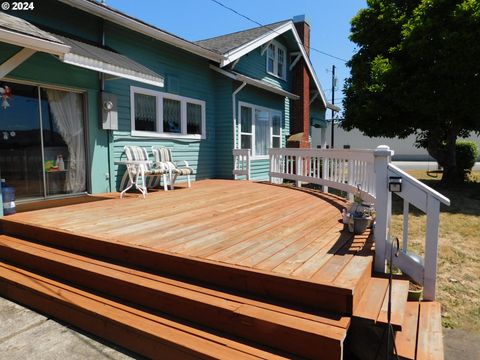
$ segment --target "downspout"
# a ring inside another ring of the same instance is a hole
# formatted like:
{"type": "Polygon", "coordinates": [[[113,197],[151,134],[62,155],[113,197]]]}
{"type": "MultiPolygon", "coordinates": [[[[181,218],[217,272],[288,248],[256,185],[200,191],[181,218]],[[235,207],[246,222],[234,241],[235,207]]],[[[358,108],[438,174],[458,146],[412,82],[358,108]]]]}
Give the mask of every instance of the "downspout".
{"type": "Polygon", "coordinates": [[[232,108],[233,128],[233,149],[237,149],[237,132],[236,125],[237,121],[236,106],[236,95],[245,87],[247,83],[244,81],[237,89],[233,91],[232,96],[232,108]]]}
{"type": "MultiPolygon", "coordinates": [[[[105,130],[107,133],[107,159],[108,167],[107,172],[108,170],[108,187],[110,193],[112,190],[112,175],[111,162],[110,139],[110,130],[105,130]]],[[[99,111],[99,120],[101,120],[103,115],[102,112],[102,103],[101,101],[102,95],[105,90],[105,77],[104,73],[99,73],[100,78],[100,82],[99,111]]],[[[102,20],[101,33],[101,45],[103,49],[106,45],[105,26],[105,22],[106,21],[102,20]]]]}

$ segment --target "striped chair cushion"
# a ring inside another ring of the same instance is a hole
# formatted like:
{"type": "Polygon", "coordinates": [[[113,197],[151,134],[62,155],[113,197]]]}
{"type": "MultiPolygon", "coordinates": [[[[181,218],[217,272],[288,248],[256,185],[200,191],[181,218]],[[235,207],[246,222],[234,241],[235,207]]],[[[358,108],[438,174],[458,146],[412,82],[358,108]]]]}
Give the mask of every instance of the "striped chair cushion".
{"type": "Polygon", "coordinates": [[[193,169],[190,167],[178,167],[173,161],[173,159],[170,148],[161,147],[159,148],[152,148],[153,153],[155,158],[155,160],[158,164],[166,169],[166,171],[171,171],[172,173],[180,176],[191,175],[194,173],[193,169]]]}
{"type": "Polygon", "coordinates": [[[157,152],[158,160],[156,159],[157,161],[166,162],[172,162],[172,159],[171,150],[167,148],[163,147],[157,149],[158,153],[157,152]]]}
{"type": "Polygon", "coordinates": [[[182,167],[180,168],[176,168],[172,171],[173,173],[181,176],[192,175],[193,173],[193,169],[189,167],[182,167]]]}
{"type": "MultiPolygon", "coordinates": [[[[128,161],[149,161],[148,155],[146,149],[139,146],[129,145],[130,146],[125,146],[124,150],[128,161]]],[[[145,164],[145,175],[162,175],[168,172],[163,168],[158,168],[154,167],[150,164],[145,164]]]]}

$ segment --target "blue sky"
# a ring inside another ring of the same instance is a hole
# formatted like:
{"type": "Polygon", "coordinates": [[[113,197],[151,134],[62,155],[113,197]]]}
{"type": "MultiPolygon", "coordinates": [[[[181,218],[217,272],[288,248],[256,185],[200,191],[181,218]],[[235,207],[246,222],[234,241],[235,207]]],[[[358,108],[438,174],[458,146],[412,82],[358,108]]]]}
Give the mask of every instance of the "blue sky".
{"type": "MultiPolygon", "coordinates": [[[[219,0],[224,4],[262,24],[272,23],[277,21],[291,18],[296,15],[304,14],[310,19],[311,27],[311,46],[317,49],[348,60],[354,52],[354,44],[348,40],[351,18],[366,4],[365,0],[243,0],[219,0]]],[[[209,0],[107,0],[107,4],[122,11],[184,38],[188,40],[198,40],[258,26],[253,23],[233,13],[209,0]]],[[[343,82],[348,75],[348,70],[343,62],[312,51],[311,58],[319,78],[329,100],[331,99],[331,75],[330,70],[333,64],[337,66],[338,89],[335,96],[337,104],[341,102],[343,82]]]]}

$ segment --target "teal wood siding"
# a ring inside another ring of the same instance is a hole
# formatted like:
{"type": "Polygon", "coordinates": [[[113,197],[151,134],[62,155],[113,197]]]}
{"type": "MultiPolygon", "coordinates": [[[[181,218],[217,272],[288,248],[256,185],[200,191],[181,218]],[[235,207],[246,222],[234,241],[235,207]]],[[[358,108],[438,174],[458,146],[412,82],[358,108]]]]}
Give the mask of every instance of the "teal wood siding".
{"type": "Polygon", "coordinates": [[[286,59],[287,63],[286,70],[286,81],[267,73],[266,68],[266,52],[262,55],[261,53],[262,47],[257,48],[240,58],[234,69],[236,71],[243,74],[265,82],[276,87],[289,91],[291,88],[291,74],[289,70],[289,50],[286,42],[283,38],[283,36],[278,36],[275,40],[285,46],[287,50],[286,59]]]}
{"type": "MultiPolygon", "coordinates": [[[[208,61],[161,42],[110,24],[106,28],[106,44],[111,48],[130,57],[165,77],[166,88],[160,88],[123,79],[106,81],[106,91],[117,95],[118,104],[119,130],[112,132],[112,147],[111,162],[125,159],[123,150],[125,145],[138,145],[147,149],[150,154],[152,146],[163,146],[171,148],[175,162],[185,160],[195,169],[195,179],[212,178],[216,176],[217,168],[216,160],[215,93],[215,81],[213,72],[209,68],[208,61]],[[162,92],[170,92],[187,97],[206,101],[206,139],[201,140],[185,139],[162,139],[151,137],[132,136],[131,131],[130,86],[146,88],[162,92]],[[169,78],[176,80],[169,84],[169,78]]],[[[118,189],[126,167],[112,164],[112,176],[111,183],[113,189],[118,189]]],[[[183,181],[184,177],[178,180],[183,181]]]]}
{"type": "MultiPolygon", "coordinates": [[[[37,53],[7,75],[14,81],[15,79],[32,82],[46,87],[53,85],[78,90],[84,91],[84,97],[86,113],[86,137],[88,166],[87,175],[90,175],[88,181],[91,193],[100,193],[110,191],[109,183],[107,177],[109,171],[108,166],[108,141],[106,132],[99,129],[98,108],[98,90],[99,86],[98,75],[96,72],[65,64],[53,56],[45,53],[37,53]]],[[[3,43],[0,43],[0,61],[4,61],[12,55],[21,49],[18,47],[3,43]]]]}
{"type": "Polygon", "coordinates": [[[12,15],[24,18],[28,21],[38,25],[48,31],[62,35],[72,35],[91,42],[99,42],[101,39],[101,28],[103,20],[99,18],[56,0],[42,0],[40,1],[34,1],[35,8],[34,11],[16,11],[12,15]]]}

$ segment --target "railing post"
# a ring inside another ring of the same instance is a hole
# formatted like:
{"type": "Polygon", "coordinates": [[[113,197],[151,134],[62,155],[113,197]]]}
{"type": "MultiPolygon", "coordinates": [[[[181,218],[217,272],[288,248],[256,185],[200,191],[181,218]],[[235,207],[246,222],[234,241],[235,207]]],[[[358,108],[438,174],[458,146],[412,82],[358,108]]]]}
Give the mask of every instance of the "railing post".
{"type": "Polygon", "coordinates": [[[250,167],[250,157],[251,151],[249,148],[246,154],[246,168],[247,166],[246,173],[246,178],[248,182],[251,178],[250,167]]]}
{"type": "MultiPolygon", "coordinates": [[[[324,179],[328,179],[329,164],[329,160],[327,157],[323,157],[322,162],[322,178],[324,179]]],[[[324,185],[322,187],[322,191],[326,193],[328,192],[328,187],[324,185]]]]}
{"type": "MultiPolygon", "coordinates": [[[[354,173],[353,175],[354,168],[353,163],[354,165],[354,160],[350,159],[348,159],[348,184],[353,186],[357,186],[356,185],[354,182],[354,173]]],[[[349,192],[348,195],[348,200],[351,202],[353,202],[354,198],[353,193],[349,192]]]]}
{"type": "Polygon", "coordinates": [[[402,240],[403,245],[402,248],[403,252],[407,252],[408,248],[408,241],[409,221],[409,203],[407,200],[403,199],[403,242],[402,240]]]}
{"type": "Polygon", "coordinates": [[[427,212],[426,235],[424,265],[424,291],[423,295],[425,300],[431,301],[435,300],[436,292],[436,278],[437,268],[438,246],[438,234],[439,222],[440,202],[432,196],[430,194],[427,199],[427,212]]]}
{"type": "Polygon", "coordinates": [[[374,168],[375,176],[376,198],[375,202],[376,216],[376,222],[374,231],[375,249],[375,271],[381,272],[385,272],[386,246],[389,234],[390,219],[391,213],[391,195],[388,189],[388,166],[392,152],[389,147],[385,145],[381,145],[376,148],[374,152],[374,168]]]}
{"type": "MultiPolygon", "coordinates": [[[[302,156],[296,156],[296,160],[295,158],[296,164],[296,173],[298,176],[302,176],[303,174],[303,160],[302,156]]],[[[296,186],[299,187],[302,185],[300,180],[297,180],[296,182],[296,186]]]]}

